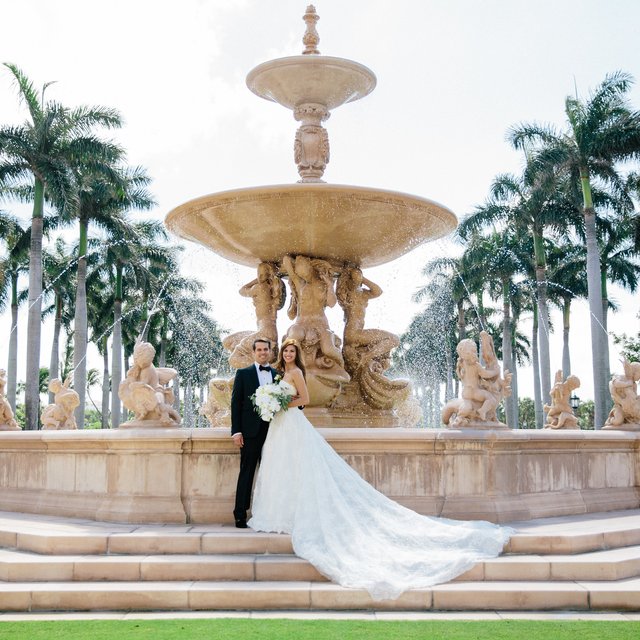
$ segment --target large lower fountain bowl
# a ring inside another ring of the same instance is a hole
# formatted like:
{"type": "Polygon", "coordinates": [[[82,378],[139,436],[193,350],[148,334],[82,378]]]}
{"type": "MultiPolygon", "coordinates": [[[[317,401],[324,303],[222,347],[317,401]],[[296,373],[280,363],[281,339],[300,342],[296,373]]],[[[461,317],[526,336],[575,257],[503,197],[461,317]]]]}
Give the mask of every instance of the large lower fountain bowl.
{"type": "Polygon", "coordinates": [[[361,187],[312,183],[255,187],[217,193],[195,199],[172,210],[166,217],[166,224],[170,231],[185,239],[199,243],[227,259],[253,268],[261,262],[279,262],[287,254],[299,254],[371,267],[389,262],[407,253],[423,242],[445,236],[457,226],[456,216],[448,209],[430,200],[397,192],[361,187]]]}

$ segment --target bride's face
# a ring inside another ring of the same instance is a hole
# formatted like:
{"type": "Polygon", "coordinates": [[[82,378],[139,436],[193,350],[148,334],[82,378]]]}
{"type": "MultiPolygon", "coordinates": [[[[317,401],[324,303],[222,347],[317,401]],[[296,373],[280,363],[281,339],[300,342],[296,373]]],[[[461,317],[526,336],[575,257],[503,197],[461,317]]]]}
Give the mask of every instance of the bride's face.
{"type": "Polygon", "coordinates": [[[283,349],[283,359],[286,364],[295,362],[296,353],[297,351],[295,345],[289,345],[283,349]]]}

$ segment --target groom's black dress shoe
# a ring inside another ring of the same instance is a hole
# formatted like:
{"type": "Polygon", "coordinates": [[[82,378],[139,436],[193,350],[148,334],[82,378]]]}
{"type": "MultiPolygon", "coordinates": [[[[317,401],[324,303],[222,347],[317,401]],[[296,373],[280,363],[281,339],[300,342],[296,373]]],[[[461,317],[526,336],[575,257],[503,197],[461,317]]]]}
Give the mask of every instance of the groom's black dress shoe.
{"type": "Polygon", "coordinates": [[[248,526],[246,520],[236,520],[235,523],[235,527],[238,528],[248,528],[248,526]]]}

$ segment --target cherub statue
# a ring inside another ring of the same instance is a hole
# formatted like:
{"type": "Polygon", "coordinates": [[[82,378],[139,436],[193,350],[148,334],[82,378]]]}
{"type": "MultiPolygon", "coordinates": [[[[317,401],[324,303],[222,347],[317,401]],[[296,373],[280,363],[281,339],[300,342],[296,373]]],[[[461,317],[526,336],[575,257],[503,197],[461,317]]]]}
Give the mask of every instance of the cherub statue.
{"type": "Polygon", "coordinates": [[[77,426],[74,414],[75,409],[80,405],[80,401],[78,393],[74,390],[70,388],[71,382],[71,375],[63,382],[57,378],[52,379],[49,384],[49,389],[54,395],[54,403],[48,405],[41,414],[42,430],[56,430],[77,429],[77,426]]]}
{"type": "Polygon", "coordinates": [[[6,372],[4,369],[0,369],[0,431],[18,430],[22,429],[18,425],[14,417],[14,414],[10,404],[5,395],[6,383],[7,385],[6,372]]]}
{"type": "Polygon", "coordinates": [[[119,386],[119,396],[126,408],[135,414],[134,420],[120,426],[129,427],[171,427],[180,425],[180,415],[172,407],[173,390],[168,387],[168,383],[177,375],[177,371],[171,368],[154,366],[155,349],[150,343],[141,341],[136,344],[133,354],[134,363],[127,373],[125,380],[119,386]]]}
{"type": "Polygon", "coordinates": [[[640,380],[640,362],[630,362],[626,359],[622,360],[624,373],[620,375],[614,375],[609,385],[611,395],[614,405],[610,412],[603,428],[608,429],[633,430],[640,430],[640,399],[637,392],[637,384],[640,380]]]}
{"type": "Polygon", "coordinates": [[[571,393],[580,386],[580,381],[578,377],[574,375],[568,376],[565,382],[563,380],[562,371],[558,370],[555,377],[555,381],[550,393],[551,401],[551,405],[544,405],[544,410],[547,414],[547,422],[544,428],[559,429],[575,429],[579,428],[577,419],[574,414],[570,402],[571,393]]]}
{"type": "Polygon", "coordinates": [[[458,358],[456,373],[462,385],[462,398],[449,401],[442,410],[442,419],[445,425],[481,428],[506,428],[505,424],[497,421],[496,410],[500,402],[511,393],[511,375],[507,370],[502,377],[491,336],[483,330],[480,336],[486,367],[480,363],[475,342],[469,339],[462,340],[457,347],[458,358]]]}
{"type": "Polygon", "coordinates": [[[209,381],[208,388],[208,397],[206,403],[200,408],[199,413],[207,418],[212,427],[225,426],[230,426],[230,407],[233,382],[233,379],[213,379],[209,381]]]}

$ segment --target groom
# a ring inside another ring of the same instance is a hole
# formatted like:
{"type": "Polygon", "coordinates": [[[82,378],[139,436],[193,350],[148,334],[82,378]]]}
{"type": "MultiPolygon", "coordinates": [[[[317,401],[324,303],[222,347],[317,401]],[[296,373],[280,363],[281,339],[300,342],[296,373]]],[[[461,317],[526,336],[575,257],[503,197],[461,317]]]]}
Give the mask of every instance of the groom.
{"type": "Polygon", "coordinates": [[[247,528],[246,516],[251,502],[251,493],[255,472],[268,431],[269,423],[262,420],[256,411],[250,398],[259,386],[271,383],[276,373],[268,364],[271,358],[271,342],[265,338],[257,338],[253,343],[254,364],[237,370],[234,382],[231,399],[231,429],[233,442],[240,450],[240,471],[238,476],[234,514],[236,528],[247,528]]]}

